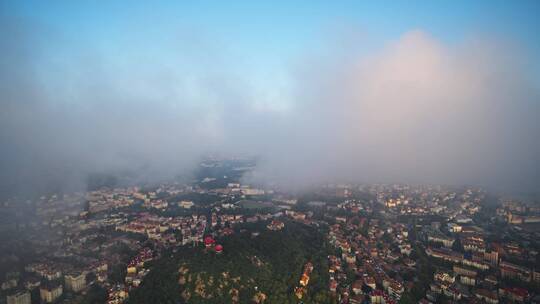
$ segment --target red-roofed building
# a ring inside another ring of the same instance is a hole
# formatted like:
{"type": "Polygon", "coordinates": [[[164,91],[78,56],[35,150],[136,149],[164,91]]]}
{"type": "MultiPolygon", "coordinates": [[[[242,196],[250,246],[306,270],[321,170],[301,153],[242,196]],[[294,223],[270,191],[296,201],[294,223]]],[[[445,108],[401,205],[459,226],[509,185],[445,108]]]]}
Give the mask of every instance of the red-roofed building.
{"type": "Polygon", "coordinates": [[[216,254],[217,253],[222,253],[223,249],[223,246],[219,244],[218,243],[215,247],[216,254]]]}
{"type": "Polygon", "coordinates": [[[211,236],[207,236],[206,238],[205,236],[204,243],[207,248],[209,247],[212,247],[214,245],[215,241],[211,236]]]}

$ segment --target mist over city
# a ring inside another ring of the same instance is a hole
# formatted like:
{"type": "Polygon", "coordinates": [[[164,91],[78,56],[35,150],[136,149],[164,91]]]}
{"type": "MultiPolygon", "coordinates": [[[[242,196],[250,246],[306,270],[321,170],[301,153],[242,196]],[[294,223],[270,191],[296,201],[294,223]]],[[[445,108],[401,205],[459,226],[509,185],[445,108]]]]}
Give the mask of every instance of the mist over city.
{"type": "Polygon", "coordinates": [[[230,1],[171,2],[1,1],[0,6],[0,228],[0,261],[1,303],[425,303],[539,302],[540,198],[540,73],[539,4],[535,1],[378,2],[264,2],[230,1]],[[245,258],[249,267],[234,271],[228,262],[245,258]],[[264,251],[277,245],[284,249],[271,254],[264,251]],[[279,261],[290,255],[294,256],[287,265],[279,261]]]}
{"type": "MultiPolygon", "coordinates": [[[[91,172],[115,173],[128,170],[155,177],[173,176],[195,166],[200,157],[207,154],[250,155],[260,158],[260,178],[302,186],[323,182],[342,181],[471,184],[532,191],[539,187],[538,96],[537,55],[516,37],[472,29],[447,42],[426,28],[410,27],[384,38],[376,37],[377,29],[344,21],[330,19],[313,30],[312,38],[319,48],[304,47],[280,60],[280,67],[262,71],[269,56],[264,52],[260,59],[255,45],[244,51],[235,37],[230,38],[208,28],[167,20],[170,26],[152,23],[153,15],[124,16],[116,22],[117,29],[100,36],[101,28],[92,29],[93,36],[83,38],[77,35],[77,26],[90,31],[91,20],[81,21],[68,28],[61,24],[48,24],[36,16],[13,13],[3,12],[1,32],[2,50],[2,182],[20,188],[20,183],[31,182],[41,185],[52,179],[60,184],[81,181],[91,172]]],[[[277,34],[266,45],[280,44],[282,38],[277,34]]]]}

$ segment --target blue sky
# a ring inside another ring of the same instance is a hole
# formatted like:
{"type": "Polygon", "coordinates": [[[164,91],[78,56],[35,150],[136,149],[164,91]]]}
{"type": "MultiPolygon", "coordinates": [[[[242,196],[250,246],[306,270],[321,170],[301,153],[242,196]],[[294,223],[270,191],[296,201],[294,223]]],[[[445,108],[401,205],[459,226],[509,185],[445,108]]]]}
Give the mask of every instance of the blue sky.
{"type": "Polygon", "coordinates": [[[382,39],[391,38],[411,29],[421,28],[442,39],[458,39],[469,32],[491,32],[498,34],[511,35],[535,47],[540,45],[536,32],[540,25],[538,14],[540,5],[537,1],[348,1],[152,1],[8,1],[3,4],[7,13],[36,19],[61,31],[67,35],[84,36],[90,42],[112,43],[121,36],[136,34],[128,33],[130,29],[141,30],[145,33],[166,35],[178,28],[188,26],[207,30],[233,40],[248,50],[257,44],[272,48],[286,45],[291,49],[312,43],[321,29],[334,23],[345,22],[357,25],[382,39]]]}
{"type": "MultiPolygon", "coordinates": [[[[106,65],[118,70],[128,70],[136,63],[144,70],[144,64],[162,66],[184,75],[207,73],[209,68],[225,69],[230,73],[243,76],[253,87],[268,91],[288,87],[291,66],[304,56],[323,51],[339,41],[338,34],[363,36],[364,47],[379,46],[396,39],[410,30],[422,30],[442,42],[450,45],[476,35],[491,37],[515,43],[537,64],[540,51],[540,34],[539,1],[268,1],[35,1],[5,1],[2,6],[5,16],[20,18],[52,35],[53,39],[46,41],[47,59],[53,62],[61,62],[81,56],[97,56],[106,65]],[[272,86],[268,86],[268,79],[273,79],[272,86]]],[[[43,69],[44,78],[49,78],[56,68],[43,69]]]]}

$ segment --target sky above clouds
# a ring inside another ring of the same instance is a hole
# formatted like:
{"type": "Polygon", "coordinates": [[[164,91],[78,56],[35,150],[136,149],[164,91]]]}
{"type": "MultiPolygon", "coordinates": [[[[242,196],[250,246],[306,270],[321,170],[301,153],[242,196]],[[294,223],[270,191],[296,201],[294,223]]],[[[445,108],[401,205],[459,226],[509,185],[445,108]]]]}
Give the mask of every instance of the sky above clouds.
{"type": "Polygon", "coordinates": [[[0,106],[1,180],[3,190],[43,184],[43,180],[78,184],[88,172],[143,170],[148,177],[169,177],[192,167],[202,154],[213,152],[259,155],[260,166],[251,178],[258,181],[280,181],[285,185],[305,186],[322,182],[338,181],[476,184],[535,191],[540,185],[538,136],[540,48],[538,13],[540,6],[537,1],[455,1],[351,2],[293,1],[273,2],[207,1],[163,2],[110,1],[98,3],[87,1],[7,1],[0,3],[0,106]]]}

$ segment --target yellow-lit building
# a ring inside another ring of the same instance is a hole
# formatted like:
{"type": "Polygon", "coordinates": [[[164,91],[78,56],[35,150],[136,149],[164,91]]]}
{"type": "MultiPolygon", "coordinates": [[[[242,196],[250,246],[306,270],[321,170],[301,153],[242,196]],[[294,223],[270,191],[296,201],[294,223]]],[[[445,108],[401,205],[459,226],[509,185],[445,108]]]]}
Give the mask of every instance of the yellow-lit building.
{"type": "Polygon", "coordinates": [[[48,287],[47,285],[40,287],[40,296],[41,300],[47,303],[51,303],[57,300],[63,293],[63,288],[61,284],[48,284],[48,287]]]}
{"type": "Polygon", "coordinates": [[[31,296],[29,292],[27,291],[19,291],[15,293],[7,296],[7,304],[30,304],[31,302],[31,296]]]}
{"type": "Polygon", "coordinates": [[[83,273],[79,273],[77,274],[69,274],[65,276],[65,283],[66,289],[74,292],[78,292],[82,290],[86,287],[86,275],[83,273]]]}

